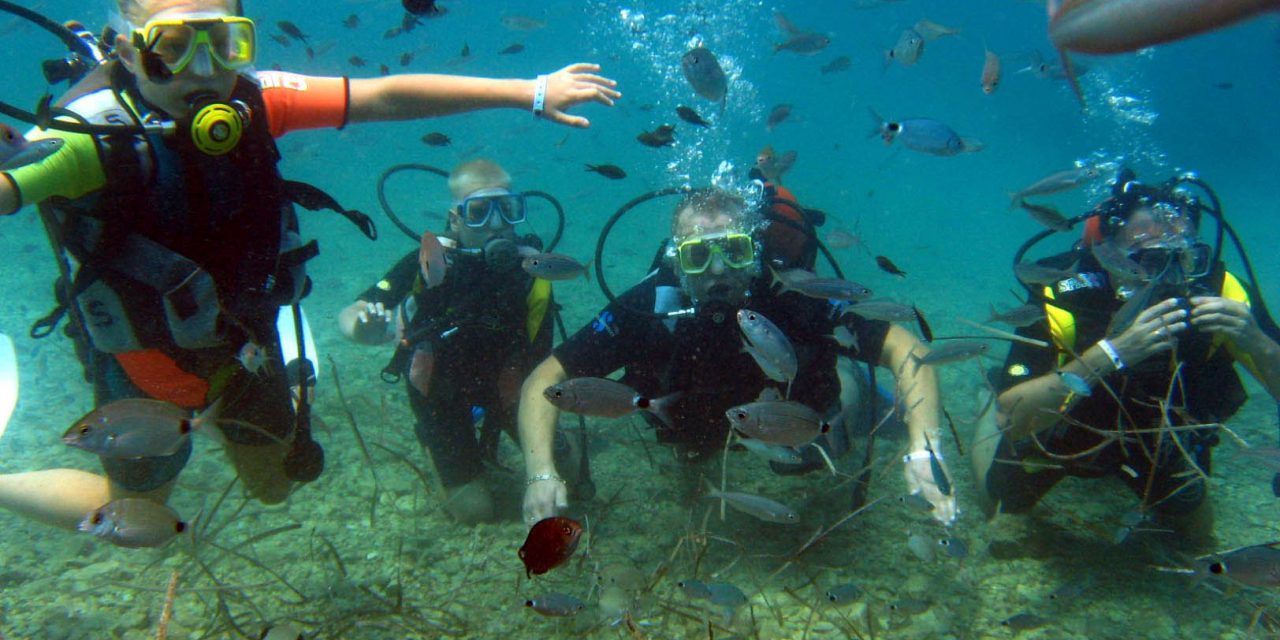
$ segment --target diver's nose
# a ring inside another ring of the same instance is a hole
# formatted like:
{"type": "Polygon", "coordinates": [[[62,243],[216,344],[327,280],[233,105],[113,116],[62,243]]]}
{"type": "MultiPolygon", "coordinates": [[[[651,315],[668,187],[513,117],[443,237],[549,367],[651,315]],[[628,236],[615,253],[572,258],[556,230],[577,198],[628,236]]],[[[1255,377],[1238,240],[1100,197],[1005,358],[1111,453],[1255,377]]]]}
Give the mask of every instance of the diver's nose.
{"type": "Polygon", "coordinates": [[[195,75],[202,77],[212,77],[214,74],[214,67],[212,58],[208,46],[202,43],[198,45],[193,58],[189,66],[190,71],[195,75]]]}
{"type": "Polygon", "coordinates": [[[714,275],[722,275],[726,270],[726,266],[721,256],[717,253],[712,256],[708,271],[714,275]]]}

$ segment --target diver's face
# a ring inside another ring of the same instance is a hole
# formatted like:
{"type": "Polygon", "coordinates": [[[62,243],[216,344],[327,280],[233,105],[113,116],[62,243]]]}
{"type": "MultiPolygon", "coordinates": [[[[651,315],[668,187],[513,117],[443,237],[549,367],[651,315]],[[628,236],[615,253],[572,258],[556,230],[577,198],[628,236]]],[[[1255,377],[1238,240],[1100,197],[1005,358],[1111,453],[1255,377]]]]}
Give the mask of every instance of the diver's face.
{"type": "Polygon", "coordinates": [[[1195,241],[1197,233],[1193,223],[1188,217],[1169,205],[1157,203],[1156,210],[1149,206],[1144,206],[1134,211],[1129,217],[1117,235],[1117,245],[1125,248],[1131,253],[1141,249],[1158,248],[1182,248],[1195,241]]]}
{"type": "MultiPolygon", "coordinates": [[[[500,237],[514,239],[514,227],[495,211],[482,227],[474,227],[464,224],[459,208],[456,206],[449,210],[449,229],[462,248],[473,249],[483,248],[492,239],[500,237]]],[[[468,185],[466,192],[453,194],[456,201],[465,201],[467,197],[479,192],[490,189],[509,189],[510,185],[504,182],[489,182],[477,181],[468,185]]]]}
{"type": "MultiPolygon", "coordinates": [[[[189,116],[191,97],[200,94],[214,94],[220,101],[229,99],[240,71],[226,68],[214,61],[205,46],[199,46],[192,61],[167,82],[154,82],[144,70],[140,53],[132,44],[132,33],[117,36],[116,47],[123,65],[135,78],[141,94],[148,102],[174,117],[189,116]]],[[[223,17],[232,15],[229,3],[219,0],[145,0],[141,3],[144,17],[132,16],[135,28],[157,20],[176,20],[223,17]]]]}
{"type": "MultiPolygon", "coordinates": [[[[750,266],[735,267],[727,263],[721,253],[713,252],[705,269],[699,273],[688,273],[682,268],[680,258],[676,259],[674,268],[685,292],[696,305],[708,302],[718,302],[736,306],[745,302],[750,285],[759,272],[759,262],[753,260],[750,266]]],[[[704,237],[712,237],[729,232],[739,231],[736,217],[727,212],[719,211],[707,212],[685,209],[680,214],[676,235],[673,241],[678,245],[683,242],[704,237]]]]}

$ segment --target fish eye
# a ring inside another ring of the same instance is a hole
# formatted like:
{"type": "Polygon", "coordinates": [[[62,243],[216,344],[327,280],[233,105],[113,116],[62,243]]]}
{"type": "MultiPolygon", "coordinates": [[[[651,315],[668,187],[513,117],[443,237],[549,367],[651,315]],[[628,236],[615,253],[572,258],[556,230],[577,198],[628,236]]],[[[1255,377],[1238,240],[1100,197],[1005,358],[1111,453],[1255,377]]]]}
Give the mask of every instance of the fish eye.
{"type": "Polygon", "coordinates": [[[90,431],[90,427],[86,424],[81,424],[78,431],[80,435],[87,435],[90,431]]]}
{"type": "Polygon", "coordinates": [[[567,525],[562,527],[562,533],[565,535],[572,535],[573,531],[573,529],[567,525]]]}
{"type": "Polygon", "coordinates": [[[1209,565],[1209,571],[1216,575],[1220,575],[1226,573],[1226,567],[1224,563],[1218,562],[1209,565]]]}
{"type": "Polygon", "coordinates": [[[940,539],[939,541],[938,539],[938,544],[945,547],[950,546],[951,542],[947,539],[940,539]]]}
{"type": "Polygon", "coordinates": [[[749,417],[747,413],[744,411],[740,411],[735,414],[738,419],[741,420],[745,420],[749,417]]]}
{"type": "Polygon", "coordinates": [[[101,524],[103,520],[103,516],[100,512],[96,512],[92,515],[91,522],[93,524],[101,524]]]}
{"type": "Polygon", "coordinates": [[[891,132],[895,132],[899,131],[901,127],[899,123],[889,123],[886,128],[891,132]]]}
{"type": "Polygon", "coordinates": [[[826,595],[827,599],[832,602],[836,602],[838,599],[835,595],[829,592],[826,595]]]}

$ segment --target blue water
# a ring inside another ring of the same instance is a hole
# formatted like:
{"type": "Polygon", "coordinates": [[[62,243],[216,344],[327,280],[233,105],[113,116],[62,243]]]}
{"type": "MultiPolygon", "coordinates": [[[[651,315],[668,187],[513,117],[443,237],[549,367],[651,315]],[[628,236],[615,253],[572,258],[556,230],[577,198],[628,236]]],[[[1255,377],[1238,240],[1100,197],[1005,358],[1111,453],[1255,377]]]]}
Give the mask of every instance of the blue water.
{"type": "MultiPolygon", "coordinates": [[[[883,294],[920,305],[939,334],[966,330],[955,318],[984,319],[989,301],[1009,306],[1010,255],[1039,226],[1008,206],[1007,193],[1078,162],[1124,162],[1150,183],[1192,170],[1212,184],[1249,249],[1265,296],[1280,306],[1280,260],[1275,223],[1280,144],[1280,20],[1273,17],[1131,55],[1086,59],[1084,114],[1065,84],[1018,72],[1032,50],[1052,59],[1043,7],[1036,2],[909,0],[863,10],[848,2],[442,2],[450,13],[390,40],[382,34],[400,21],[399,3],[389,1],[246,2],[260,27],[260,64],[313,75],[372,75],[381,62],[395,71],[529,78],[577,61],[597,61],[625,94],[616,107],[581,106],[592,128],[572,131],[511,110],[293,134],[280,141],[287,177],[316,183],[349,206],[378,216],[382,237],[372,244],[335,215],[303,213],[304,231],[324,248],[310,268],[316,287],[306,303],[321,352],[334,358],[365,438],[396,448],[429,473],[430,461],[416,449],[402,390],[377,380],[387,352],[348,344],[331,318],[413,245],[378,214],[375,185],[383,168],[408,161],[449,168],[473,156],[503,163],[520,188],[550,191],[564,204],[569,222],[560,250],[588,260],[606,217],[635,195],[665,186],[706,184],[723,161],[743,174],[763,145],[800,153],[785,182],[805,204],[828,211],[828,229],[858,230],[872,252],[889,256],[911,276],[891,279],[858,249],[836,253],[846,274],[883,294]],[[986,144],[984,151],[947,158],[920,155],[869,136],[872,109],[892,119],[933,117],[986,144]],[[726,111],[692,94],[679,71],[679,55],[699,40],[715,51],[732,77],[726,111]],[[882,52],[921,18],[962,29],[961,36],[928,42],[918,65],[881,67],[882,52]],[[832,44],[814,57],[772,52],[775,8],[797,25],[830,33],[832,44]],[[266,38],[279,19],[297,22],[322,54],[310,61],[298,43],[286,48],[266,38]],[[984,46],[1003,58],[1004,82],[990,97],[978,89],[984,46]],[[633,141],[636,134],[666,122],[678,124],[674,148],[650,149],[633,141]],[[692,105],[717,125],[701,131],[674,119],[675,105],[692,105]],[[502,14],[545,20],[545,28],[520,33],[501,26],[502,14]],[[630,177],[614,182],[582,170],[583,163],[620,165],[630,177]],[[794,105],[791,118],[769,133],[763,120],[779,102],[794,105]],[[818,68],[841,54],[853,59],[850,71],[823,76],[818,68]],[[450,148],[427,147],[418,138],[434,130],[452,137],[450,148]],[[526,51],[501,57],[496,51],[518,41],[526,51]],[[339,24],[351,12],[363,21],[354,31],[339,24]],[[346,63],[353,54],[370,61],[362,70],[346,63]]],[[[213,542],[227,548],[288,523],[300,526],[238,549],[279,574],[280,578],[206,543],[199,553],[223,587],[190,562],[186,544],[155,551],[126,551],[0,514],[0,636],[11,638],[152,638],[171,570],[181,574],[170,638],[237,637],[228,620],[253,637],[267,624],[289,619],[324,638],[633,637],[597,604],[596,576],[644,588],[631,611],[644,638],[720,637],[1013,637],[998,621],[1027,610],[1050,621],[1027,638],[1275,638],[1275,594],[1215,590],[1151,568],[1185,560],[1144,539],[1116,545],[1111,538],[1120,516],[1136,502],[1118,482],[1065,482],[1029,516],[983,521],[963,460],[949,443],[963,513],[954,530],[973,550],[968,559],[922,563],[906,549],[907,532],[942,535],[939,529],[896,507],[876,507],[773,576],[819,525],[832,523],[847,510],[847,488],[829,477],[777,478],[745,458],[729,474],[734,485],[798,505],[804,524],[793,529],[759,524],[739,514],[703,520],[707,503],[685,505],[668,455],[621,421],[591,421],[598,499],[576,511],[589,514],[590,554],[530,584],[515,555],[525,533],[517,518],[522,476],[514,447],[503,450],[516,474],[493,476],[507,520],[471,530],[452,524],[438,508],[443,493],[379,448],[372,451],[382,489],[377,495],[324,365],[317,413],[332,429],[319,435],[330,456],[326,474],[277,508],[250,504],[232,518],[239,491],[211,516],[213,542]],[[752,602],[730,620],[685,598],[674,582],[695,575],[740,585],[752,602]],[[545,619],[523,609],[524,599],[554,589],[589,601],[576,619],[545,619]],[[857,581],[870,595],[847,609],[822,607],[826,587],[857,581]],[[930,610],[914,616],[891,612],[889,604],[908,598],[930,600],[930,610]],[[1060,585],[1085,587],[1069,602],[1047,598],[1060,585]],[[322,540],[328,540],[345,563],[340,570],[322,540]]],[[[92,402],[66,339],[27,339],[27,327],[50,307],[55,268],[32,210],[0,222],[0,252],[8,258],[0,285],[0,329],[17,341],[23,388],[19,409],[0,444],[0,472],[64,466],[96,471],[95,461],[58,443],[56,436],[92,402]]],[[[1235,455],[1233,442],[1217,449],[1213,488],[1220,549],[1262,543],[1277,537],[1269,472],[1235,455]]],[[[642,275],[668,226],[669,200],[632,212],[611,238],[603,265],[615,292],[642,275]]],[[[61,53],[52,39],[0,16],[6,101],[30,108],[45,90],[37,63],[61,53]]],[[[231,476],[221,454],[202,441],[172,502],[184,515],[211,508],[231,476]]],[[[448,201],[442,180],[408,173],[391,179],[387,195],[411,226],[439,228],[448,201]]],[[[1253,401],[1229,424],[1252,445],[1271,445],[1276,437],[1274,407],[1258,384],[1247,382],[1253,401]]],[[[597,288],[578,281],[555,289],[571,332],[604,303],[597,288]]],[[[943,392],[953,416],[973,416],[977,374],[966,366],[943,371],[943,392]]],[[[57,21],[76,18],[96,27],[106,18],[105,4],[44,0],[33,5],[57,21]]],[[[1085,211],[1103,193],[1102,184],[1047,199],[1068,214],[1085,211]]],[[[872,496],[896,496],[903,485],[886,444],[872,496]]],[[[540,208],[531,224],[545,234],[554,225],[549,208],[540,208]]]]}

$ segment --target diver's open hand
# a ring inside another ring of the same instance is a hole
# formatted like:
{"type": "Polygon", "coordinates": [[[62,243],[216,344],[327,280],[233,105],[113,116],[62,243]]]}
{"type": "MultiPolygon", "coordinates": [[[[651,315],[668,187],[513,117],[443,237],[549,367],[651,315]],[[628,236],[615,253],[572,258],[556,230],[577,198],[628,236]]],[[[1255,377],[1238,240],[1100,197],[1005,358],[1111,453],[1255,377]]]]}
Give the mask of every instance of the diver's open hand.
{"type": "Polygon", "coordinates": [[[565,111],[578,104],[593,101],[609,106],[622,96],[616,89],[616,81],[594,74],[601,69],[599,65],[588,63],[575,63],[548,75],[543,117],[558,123],[580,128],[587,128],[591,124],[586,117],[568,115],[565,111]]]}
{"type": "MultiPolygon", "coordinates": [[[[919,494],[927,500],[933,507],[932,515],[941,524],[949,526],[954,523],[958,512],[955,496],[954,484],[951,488],[951,495],[944,495],[934,480],[930,461],[926,458],[917,458],[906,463],[904,471],[908,492],[912,494],[919,494]]],[[[948,478],[953,477],[939,459],[939,464],[948,478]]]]}
{"type": "Polygon", "coordinates": [[[1190,322],[1195,329],[1221,335],[1231,340],[1243,348],[1248,348],[1252,341],[1262,336],[1261,332],[1249,307],[1243,302],[1220,297],[1206,296],[1197,296],[1189,299],[1192,306],[1190,322]]]}
{"type": "Polygon", "coordinates": [[[526,488],[523,504],[523,516],[526,527],[530,527],[545,518],[555,516],[559,510],[568,506],[566,484],[556,476],[534,481],[526,488]]]}
{"type": "Polygon", "coordinates": [[[1131,325],[1118,336],[1109,340],[1125,365],[1132,366],[1144,361],[1156,354],[1172,349],[1176,342],[1178,336],[1187,330],[1187,312],[1178,298],[1170,298],[1151,306],[1139,313],[1131,325]]]}

